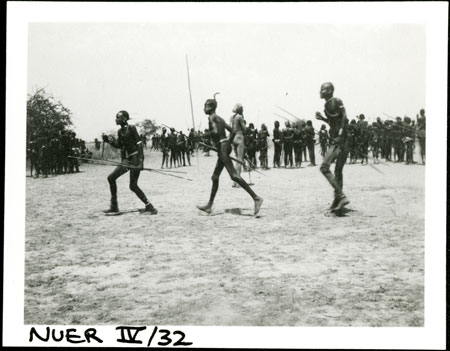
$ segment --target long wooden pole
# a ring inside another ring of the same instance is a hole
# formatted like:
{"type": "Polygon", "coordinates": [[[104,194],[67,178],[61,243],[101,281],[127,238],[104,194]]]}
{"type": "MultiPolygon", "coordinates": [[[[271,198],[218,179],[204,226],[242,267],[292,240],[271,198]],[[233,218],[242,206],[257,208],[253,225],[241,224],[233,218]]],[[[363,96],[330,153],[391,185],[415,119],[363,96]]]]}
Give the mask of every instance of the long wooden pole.
{"type": "Polygon", "coordinates": [[[195,126],[194,117],[193,106],[192,97],[190,81],[190,75],[189,70],[188,57],[186,53],[186,62],[187,70],[188,84],[190,100],[191,112],[192,120],[192,124],[195,132],[195,126]]]}
{"type": "MultiPolygon", "coordinates": [[[[190,74],[189,70],[188,57],[186,53],[186,64],[187,70],[188,84],[190,100],[191,111],[193,130],[194,128],[194,134],[195,132],[195,124],[193,108],[192,95],[190,81],[190,74]]],[[[197,158],[197,168],[199,172],[199,161],[198,150],[196,150],[197,158]]],[[[195,134],[194,135],[194,141],[195,139],[195,134]]],[[[194,145],[191,146],[194,147],[194,145]]]]}

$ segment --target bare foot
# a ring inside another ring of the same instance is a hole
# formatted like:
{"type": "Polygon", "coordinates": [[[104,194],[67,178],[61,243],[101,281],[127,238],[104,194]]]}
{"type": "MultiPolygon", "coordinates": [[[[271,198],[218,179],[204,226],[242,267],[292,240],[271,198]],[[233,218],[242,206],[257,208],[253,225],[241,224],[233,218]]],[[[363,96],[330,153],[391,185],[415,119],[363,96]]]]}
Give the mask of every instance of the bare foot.
{"type": "Polygon", "coordinates": [[[208,204],[204,206],[197,206],[198,209],[207,213],[210,214],[212,210],[212,205],[208,204]]]}
{"type": "Polygon", "coordinates": [[[338,211],[342,209],[345,206],[351,202],[344,196],[346,195],[342,195],[339,199],[339,201],[335,208],[334,207],[334,211],[338,211]]]}
{"type": "Polygon", "coordinates": [[[263,198],[259,197],[257,197],[254,201],[255,205],[254,203],[254,215],[256,216],[259,212],[263,202],[263,198]]]}

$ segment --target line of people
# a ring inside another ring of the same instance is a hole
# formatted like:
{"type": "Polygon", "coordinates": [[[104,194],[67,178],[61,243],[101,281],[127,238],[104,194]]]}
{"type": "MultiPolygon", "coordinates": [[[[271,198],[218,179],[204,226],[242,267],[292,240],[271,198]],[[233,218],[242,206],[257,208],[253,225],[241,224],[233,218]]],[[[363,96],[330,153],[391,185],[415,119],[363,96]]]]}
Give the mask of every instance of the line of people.
{"type": "Polygon", "coordinates": [[[169,128],[171,133],[167,134],[167,129],[163,127],[162,134],[158,138],[157,144],[152,144],[152,149],[157,150],[161,150],[163,155],[161,166],[161,168],[168,168],[186,166],[186,159],[189,166],[191,166],[190,158],[193,156],[193,148],[194,132],[192,129],[187,137],[182,131],[177,131],[173,128],[169,128]]]}
{"type": "Polygon", "coordinates": [[[29,162],[30,172],[30,176],[37,178],[41,176],[46,179],[49,175],[57,175],[74,173],[78,173],[80,165],[78,159],[70,158],[70,156],[90,158],[92,154],[86,146],[85,141],[76,137],[76,132],[64,129],[49,135],[33,135],[27,145],[27,158],[29,162]]]}
{"type": "Polygon", "coordinates": [[[353,119],[349,122],[348,133],[349,163],[353,164],[361,160],[361,164],[368,164],[369,151],[372,151],[374,163],[378,163],[380,157],[387,161],[398,162],[405,162],[405,164],[416,164],[414,157],[415,142],[418,141],[420,152],[421,163],[424,165],[426,160],[425,155],[426,123],[425,110],[421,109],[420,113],[416,117],[416,122],[406,115],[403,119],[399,117],[382,121],[379,116],[374,123],[370,124],[365,120],[365,116],[361,114],[356,118],[359,120],[353,119]]]}

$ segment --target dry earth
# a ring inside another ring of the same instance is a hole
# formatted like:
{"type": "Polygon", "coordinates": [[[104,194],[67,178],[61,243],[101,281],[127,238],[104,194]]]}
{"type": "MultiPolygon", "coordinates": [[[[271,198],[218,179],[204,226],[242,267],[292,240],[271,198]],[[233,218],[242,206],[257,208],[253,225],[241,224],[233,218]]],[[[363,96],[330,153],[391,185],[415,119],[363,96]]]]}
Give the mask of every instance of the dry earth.
{"type": "MultiPolygon", "coordinates": [[[[316,166],[297,169],[270,169],[263,175],[252,172],[253,189],[265,199],[259,218],[251,217],[253,202],[243,190],[234,188],[227,174],[223,173],[213,215],[209,216],[197,210],[195,204],[206,204],[211,186],[210,178],[216,158],[200,155],[193,159],[194,166],[177,169],[189,172],[192,182],[148,172],[141,173],[140,185],[160,213],[155,216],[133,213],[110,217],[103,215],[102,210],[109,206],[109,188],[106,179],[113,167],[97,165],[81,165],[82,173],[38,179],[26,178],[25,318],[25,324],[142,325],[324,326],[424,326],[424,184],[425,166],[400,164],[378,165],[383,174],[368,166],[346,165],[344,169],[345,190],[352,203],[345,217],[329,217],[324,214],[332,199],[332,190],[316,166]]],[[[118,180],[120,209],[124,210],[143,206],[128,188],[129,175],[125,175],[118,180]]],[[[161,153],[147,152],[145,166],[159,168],[161,153]]],[[[248,172],[243,178],[249,180],[248,172]]]]}

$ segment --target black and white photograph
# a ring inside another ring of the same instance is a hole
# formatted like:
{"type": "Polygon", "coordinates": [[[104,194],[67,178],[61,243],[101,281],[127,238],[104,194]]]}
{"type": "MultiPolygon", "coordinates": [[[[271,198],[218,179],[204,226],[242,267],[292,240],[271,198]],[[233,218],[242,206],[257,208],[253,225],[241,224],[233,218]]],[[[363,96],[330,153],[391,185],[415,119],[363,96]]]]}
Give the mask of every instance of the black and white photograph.
{"type": "Polygon", "coordinates": [[[445,349],[445,295],[448,2],[380,3],[137,3],[7,2],[4,282],[4,346],[93,346],[294,348],[445,349]]]}

